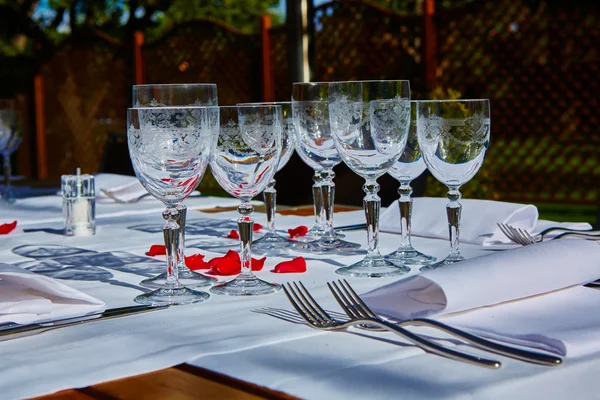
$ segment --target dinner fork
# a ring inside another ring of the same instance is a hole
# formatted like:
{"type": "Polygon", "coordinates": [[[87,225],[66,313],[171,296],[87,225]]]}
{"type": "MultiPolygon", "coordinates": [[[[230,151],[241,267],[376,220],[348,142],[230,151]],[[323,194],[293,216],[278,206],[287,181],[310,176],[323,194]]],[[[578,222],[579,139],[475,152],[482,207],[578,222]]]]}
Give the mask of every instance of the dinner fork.
{"type": "Polygon", "coordinates": [[[352,326],[363,324],[372,324],[387,328],[388,330],[413,343],[422,349],[431,353],[455,360],[461,361],[491,369],[497,369],[501,367],[501,362],[467,354],[442,346],[417,335],[403,328],[381,320],[370,318],[363,318],[350,321],[340,321],[333,318],[316,302],[301,282],[296,283],[283,285],[284,291],[290,302],[303,319],[307,321],[310,326],[316,329],[323,330],[342,330],[352,326]]]}
{"type": "MultiPolygon", "coordinates": [[[[556,366],[562,364],[562,359],[558,357],[511,347],[494,342],[469,333],[435,320],[423,318],[417,318],[398,322],[397,325],[412,325],[433,327],[462,339],[478,348],[523,361],[541,365],[556,366]]],[[[374,319],[381,320],[364,302],[345,279],[337,282],[326,283],[338,303],[352,321],[366,317],[374,319]]]]}
{"type": "Polygon", "coordinates": [[[502,223],[497,223],[498,226],[505,236],[506,236],[512,241],[523,246],[535,243],[542,242],[544,238],[544,236],[553,231],[561,230],[565,232],[552,238],[551,240],[558,239],[566,236],[591,240],[600,240],[600,231],[582,230],[567,228],[554,227],[548,228],[534,235],[532,235],[524,229],[516,228],[510,225],[502,223]]]}
{"type": "Polygon", "coordinates": [[[103,194],[117,203],[122,204],[131,204],[139,202],[142,199],[150,195],[150,193],[145,193],[139,196],[126,201],[122,200],[117,197],[112,193],[109,191],[105,189],[100,189],[100,190],[103,194]]]}

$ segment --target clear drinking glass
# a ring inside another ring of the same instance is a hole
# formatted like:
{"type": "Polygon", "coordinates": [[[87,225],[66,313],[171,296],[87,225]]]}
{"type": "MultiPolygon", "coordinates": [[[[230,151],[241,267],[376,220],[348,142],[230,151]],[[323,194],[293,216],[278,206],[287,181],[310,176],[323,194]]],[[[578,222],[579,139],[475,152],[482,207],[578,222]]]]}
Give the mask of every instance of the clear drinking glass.
{"type": "Polygon", "coordinates": [[[319,83],[293,83],[292,108],[298,143],[307,156],[323,169],[321,189],[325,218],[324,232],[318,240],[310,242],[296,244],[295,248],[301,251],[312,252],[328,252],[358,249],[361,245],[341,240],[336,234],[333,227],[334,200],[335,188],[333,167],[339,163],[341,159],[331,134],[329,114],[329,82],[319,83]]]}
{"type": "Polygon", "coordinates": [[[210,162],[213,175],[224,190],[241,201],[237,209],[241,217],[237,220],[241,247],[241,272],[234,280],[214,286],[210,289],[212,293],[230,295],[261,295],[275,292],[281,289],[281,285],[264,281],[253,275],[251,267],[251,253],[253,226],[254,223],[250,216],[253,210],[250,200],[264,190],[275,174],[280,158],[282,143],[282,112],[280,105],[240,105],[231,107],[220,107],[220,124],[218,140],[210,162]]]}
{"type": "Polygon", "coordinates": [[[459,231],[462,206],[459,201],[461,198],[460,187],[471,179],[476,174],[483,162],[490,138],[491,122],[490,105],[488,99],[466,99],[462,100],[450,100],[420,101],[417,105],[417,132],[418,140],[426,165],[433,176],[448,187],[447,197],[449,201],[446,207],[449,227],[450,253],[444,260],[422,267],[421,271],[431,270],[463,260],[459,248],[459,231]]]}
{"type": "Polygon", "coordinates": [[[209,297],[208,293],[193,290],[186,287],[179,281],[178,274],[179,270],[178,265],[183,256],[179,244],[181,237],[177,205],[194,190],[203,175],[209,160],[214,141],[214,133],[209,120],[209,111],[219,110],[215,107],[151,107],[128,109],[128,128],[127,132],[129,151],[136,175],[148,192],[167,206],[163,214],[165,221],[163,229],[167,255],[167,277],[163,286],[157,290],[137,296],[134,300],[139,303],[155,305],[162,304],[185,304],[203,301],[209,297]]]}
{"type": "MultiPolygon", "coordinates": [[[[207,84],[157,84],[133,85],[132,100],[135,108],[139,107],[190,106],[218,106],[217,88],[216,84],[205,83],[207,84]]],[[[212,285],[216,282],[216,278],[206,276],[191,270],[185,265],[185,232],[187,208],[183,202],[179,202],[176,207],[178,211],[177,222],[180,227],[180,236],[179,245],[182,256],[178,264],[179,280],[184,286],[192,288],[212,285]]],[[[143,280],[140,284],[146,287],[155,288],[162,287],[166,281],[168,274],[164,273],[149,279],[143,280]]],[[[218,123],[218,109],[211,109],[209,114],[210,122],[218,123]]]]}
{"type": "Polygon", "coordinates": [[[368,252],[364,259],[349,266],[335,270],[339,274],[357,277],[382,277],[406,274],[410,269],[387,260],[379,253],[378,236],[381,200],[378,194],[379,189],[378,178],[388,172],[398,159],[406,144],[410,121],[410,84],[405,79],[396,81],[373,81],[333,82],[329,84],[329,112],[333,137],[339,153],[345,164],[358,175],[365,179],[363,189],[366,194],[363,200],[367,223],[368,252]]]}
{"type": "Polygon", "coordinates": [[[426,170],[426,166],[419,147],[416,130],[416,113],[417,101],[411,101],[411,114],[410,127],[407,142],[404,150],[397,162],[396,162],[387,173],[397,180],[400,184],[398,191],[400,197],[398,201],[400,216],[401,235],[399,248],[393,252],[385,256],[385,259],[401,265],[421,267],[430,264],[436,260],[436,258],[422,253],[418,251],[412,246],[411,239],[411,220],[413,201],[411,195],[413,191],[410,184],[426,170]]]}
{"type": "Polygon", "coordinates": [[[11,189],[11,166],[10,157],[13,152],[16,151],[22,140],[22,135],[21,122],[19,117],[19,113],[14,100],[0,100],[0,153],[3,158],[3,166],[4,186],[2,191],[0,191],[0,201],[11,203],[15,202],[14,194],[11,189]]]}
{"type": "MultiPolygon", "coordinates": [[[[276,191],[275,186],[276,182],[274,178],[267,184],[266,188],[263,192],[267,218],[267,226],[268,232],[263,236],[252,243],[252,248],[266,254],[271,250],[276,250],[287,246],[290,242],[288,238],[283,236],[276,232],[275,220],[276,210],[276,191]]],[[[291,110],[291,102],[270,102],[268,103],[244,103],[238,104],[243,106],[247,105],[251,106],[264,105],[277,105],[281,106],[282,114],[282,144],[280,157],[276,172],[280,171],[289,161],[295,149],[296,139],[295,128],[293,122],[291,110]]]]}

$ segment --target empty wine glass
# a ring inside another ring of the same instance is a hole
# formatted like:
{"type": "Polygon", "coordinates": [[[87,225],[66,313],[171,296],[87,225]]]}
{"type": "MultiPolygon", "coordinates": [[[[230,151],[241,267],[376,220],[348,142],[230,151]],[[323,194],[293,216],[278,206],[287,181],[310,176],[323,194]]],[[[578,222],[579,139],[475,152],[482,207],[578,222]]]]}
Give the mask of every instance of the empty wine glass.
{"type": "Polygon", "coordinates": [[[312,252],[328,252],[358,249],[361,245],[341,240],[336,234],[333,227],[334,199],[335,189],[333,167],[339,163],[341,159],[331,133],[329,117],[329,83],[324,82],[320,83],[293,83],[292,108],[298,143],[307,156],[323,169],[321,189],[325,218],[324,232],[318,240],[310,242],[296,244],[295,248],[301,251],[312,252]]]}
{"type": "Polygon", "coordinates": [[[180,250],[179,243],[181,237],[178,216],[177,204],[193,191],[202,177],[208,163],[215,136],[209,121],[209,107],[152,107],[128,109],[128,127],[127,134],[130,155],[136,175],[148,192],[167,206],[163,214],[166,223],[163,228],[167,257],[167,277],[163,286],[157,290],[137,296],[134,300],[139,303],[152,305],[167,304],[171,305],[184,304],[204,301],[209,297],[208,293],[192,290],[181,284],[178,277],[178,264],[183,255],[180,250]]]}
{"type": "MultiPolygon", "coordinates": [[[[216,84],[147,84],[143,85],[133,85],[132,100],[134,107],[195,106],[218,106],[217,88],[216,84]]],[[[184,286],[192,288],[212,285],[216,282],[216,278],[203,275],[189,269],[185,263],[185,232],[187,208],[183,202],[179,202],[176,207],[178,211],[177,222],[180,227],[181,236],[179,242],[181,257],[178,264],[179,280],[184,286]]],[[[168,274],[164,273],[155,277],[143,280],[140,284],[146,287],[155,288],[164,286],[168,274]]],[[[209,122],[218,124],[218,109],[209,109],[209,122]]]]}
{"type": "Polygon", "coordinates": [[[400,197],[398,201],[400,216],[400,231],[401,235],[399,248],[393,252],[385,256],[386,259],[398,264],[419,267],[430,264],[436,260],[436,258],[422,253],[413,248],[411,241],[411,220],[413,201],[411,195],[413,191],[410,185],[412,181],[418,177],[427,169],[419,147],[416,130],[416,111],[417,101],[411,101],[411,108],[410,127],[407,142],[405,148],[397,162],[396,162],[387,173],[397,180],[400,184],[398,191],[400,197]]]}
{"type": "Polygon", "coordinates": [[[220,125],[217,143],[210,162],[213,175],[222,188],[242,202],[237,208],[241,218],[237,219],[241,248],[241,272],[234,280],[214,286],[210,289],[212,293],[230,295],[260,295],[280,291],[281,285],[264,281],[254,275],[251,268],[251,253],[253,226],[254,223],[250,216],[253,210],[250,200],[264,190],[275,174],[280,158],[282,143],[282,112],[280,105],[240,105],[231,107],[220,107],[220,125]]]}
{"type": "Polygon", "coordinates": [[[431,270],[463,260],[459,248],[459,231],[462,206],[459,201],[461,198],[460,187],[471,179],[476,174],[483,162],[490,138],[491,121],[489,99],[466,99],[464,100],[450,100],[420,101],[417,105],[417,132],[418,140],[426,165],[433,176],[448,187],[447,197],[449,201],[446,207],[449,227],[450,253],[444,260],[422,267],[421,271],[431,270]]]}
{"type": "Polygon", "coordinates": [[[13,152],[16,151],[22,140],[22,131],[20,123],[19,114],[14,100],[0,100],[0,153],[3,158],[3,166],[4,186],[0,194],[0,200],[12,204],[15,200],[14,195],[11,189],[11,164],[10,157],[13,152]]]}
{"type": "Polygon", "coordinates": [[[364,259],[349,266],[335,270],[339,274],[357,277],[380,277],[400,275],[409,272],[409,268],[386,260],[379,251],[378,235],[381,200],[378,195],[379,187],[377,179],[388,171],[398,159],[406,144],[410,121],[410,87],[408,81],[373,81],[333,82],[329,84],[329,110],[332,134],[339,153],[345,164],[354,172],[366,180],[363,189],[366,194],[363,200],[367,223],[368,252],[364,259]]]}
{"type": "MultiPolygon", "coordinates": [[[[276,232],[275,222],[276,208],[276,191],[275,186],[276,182],[274,178],[268,184],[263,193],[267,218],[267,226],[268,232],[263,236],[252,243],[252,248],[263,253],[282,248],[288,245],[289,239],[276,232]]],[[[276,172],[280,171],[288,162],[294,152],[296,140],[295,129],[293,122],[291,110],[291,102],[271,102],[269,103],[242,103],[238,105],[277,105],[281,106],[282,112],[282,144],[280,157],[276,172]]]]}

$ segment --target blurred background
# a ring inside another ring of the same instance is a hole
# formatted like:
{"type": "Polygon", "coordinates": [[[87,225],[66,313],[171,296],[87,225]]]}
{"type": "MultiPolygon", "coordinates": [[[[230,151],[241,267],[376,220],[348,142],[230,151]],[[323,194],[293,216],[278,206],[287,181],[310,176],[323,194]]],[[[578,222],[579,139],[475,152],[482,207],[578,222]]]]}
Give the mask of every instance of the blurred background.
{"type": "MultiPolygon", "coordinates": [[[[124,135],[126,108],[131,105],[131,85],[145,83],[217,83],[220,105],[254,101],[290,100],[292,82],[382,79],[409,79],[413,98],[490,98],[492,106],[492,141],[483,166],[475,178],[461,189],[465,196],[537,204],[544,219],[597,222],[600,197],[600,136],[598,130],[600,2],[569,0],[343,0],[330,2],[311,0],[0,0],[0,98],[16,98],[24,119],[24,140],[12,159],[14,173],[32,182],[57,184],[60,176],[80,166],[85,173],[104,172],[132,174],[124,135]]],[[[278,202],[291,205],[311,203],[312,171],[295,156],[277,176],[278,202]]],[[[362,200],[362,180],[342,165],[336,167],[336,203],[358,205],[362,200]]],[[[427,174],[414,183],[418,195],[443,196],[446,189],[427,174]]],[[[379,179],[384,206],[396,198],[398,184],[388,176],[379,179]]],[[[209,194],[222,193],[208,172],[200,189],[209,194]]]]}

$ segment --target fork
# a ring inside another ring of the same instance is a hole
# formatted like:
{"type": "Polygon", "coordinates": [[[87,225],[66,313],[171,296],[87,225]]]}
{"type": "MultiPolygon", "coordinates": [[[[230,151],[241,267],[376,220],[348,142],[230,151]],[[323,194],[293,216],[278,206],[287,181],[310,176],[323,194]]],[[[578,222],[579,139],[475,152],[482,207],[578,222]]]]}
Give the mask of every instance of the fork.
{"type": "MultiPolygon", "coordinates": [[[[487,340],[458,329],[447,325],[438,321],[424,318],[415,318],[397,323],[397,325],[412,325],[433,327],[462,339],[478,348],[523,361],[540,365],[555,366],[562,364],[562,359],[558,357],[511,347],[487,340]]],[[[366,317],[382,321],[364,302],[357,294],[345,279],[337,282],[326,283],[337,301],[351,320],[354,320],[366,317]]]]}
{"type": "Polygon", "coordinates": [[[310,326],[316,329],[323,330],[342,330],[352,326],[363,324],[374,324],[383,327],[418,346],[422,349],[431,353],[458,361],[461,361],[491,369],[497,369],[501,367],[501,362],[471,355],[447,348],[417,335],[403,328],[381,320],[370,318],[362,318],[349,321],[340,321],[333,318],[316,302],[301,282],[295,283],[289,284],[283,286],[284,291],[290,302],[303,319],[307,321],[310,326]]]}
{"type": "Polygon", "coordinates": [[[524,229],[516,228],[510,225],[502,223],[496,223],[505,236],[506,236],[512,241],[523,246],[543,241],[545,235],[553,231],[564,231],[564,233],[557,235],[550,240],[558,239],[567,236],[576,237],[591,240],[600,240],[600,231],[584,230],[579,230],[568,228],[553,227],[545,229],[533,236],[524,229]]]}
{"type": "Polygon", "coordinates": [[[113,200],[117,203],[122,204],[131,204],[139,202],[142,199],[150,195],[150,193],[145,193],[135,198],[126,201],[122,200],[117,197],[112,193],[109,191],[105,189],[100,189],[100,190],[104,195],[113,200]]]}

